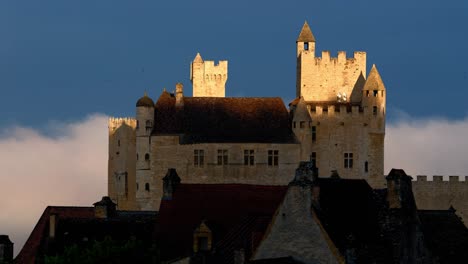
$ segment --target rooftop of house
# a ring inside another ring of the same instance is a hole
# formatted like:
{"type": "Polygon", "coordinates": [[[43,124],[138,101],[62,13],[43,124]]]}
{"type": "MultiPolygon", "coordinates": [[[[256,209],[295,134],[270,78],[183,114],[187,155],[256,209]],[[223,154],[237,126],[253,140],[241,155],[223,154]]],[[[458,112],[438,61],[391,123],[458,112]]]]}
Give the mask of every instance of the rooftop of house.
{"type": "Polygon", "coordinates": [[[48,206],[44,211],[30,235],[28,239],[15,260],[18,263],[35,263],[36,257],[46,253],[50,254],[52,250],[49,245],[46,249],[46,242],[49,235],[50,217],[54,215],[56,223],[55,240],[60,248],[54,247],[53,251],[59,251],[68,244],[84,240],[102,239],[106,236],[110,236],[114,239],[128,239],[132,236],[136,236],[140,239],[151,239],[152,232],[157,215],[157,212],[141,211],[116,211],[112,217],[104,218],[96,218],[94,207],[53,206],[48,206]]]}
{"type": "Polygon", "coordinates": [[[183,106],[176,107],[176,100],[173,94],[163,91],[155,106],[155,120],[153,135],[166,135],[170,134],[181,135],[181,144],[205,143],[297,143],[291,128],[288,112],[281,98],[209,97],[183,97],[183,106]]]}

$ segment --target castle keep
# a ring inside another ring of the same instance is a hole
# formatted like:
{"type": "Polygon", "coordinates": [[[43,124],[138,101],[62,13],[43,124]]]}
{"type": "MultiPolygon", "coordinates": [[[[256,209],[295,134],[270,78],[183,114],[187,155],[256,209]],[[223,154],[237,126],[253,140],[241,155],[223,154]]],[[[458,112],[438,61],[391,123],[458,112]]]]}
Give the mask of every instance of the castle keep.
{"type": "MultiPolygon", "coordinates": [[[[289,103],[289,110],[280,98],[225,97],[225,85],[228,78],[228,61],[206,61],[198,53],[190,65],[190,79],[192,83],[193,97],[184,96],[185,87],[178,82],[174,94],[164,90],[156,101],[145,95],[136,102],[136,118],[109,118],[109,147],[108,188],[109,195],[121,210],[158,210],[163,194],[163,179],[169,168],[175,168],[183,183],[194,184],[247,184],[285,186],[301,161],[311,161],[316,165],[320,178],[333,176],[348,179],[364,179],[375,189],[385,187],[384,164],[384,152],[386,101],[386,89],[375,64],[367,74],[366,52],[357,51],[350,59],[342,50],[333,58],[328,51],[323,51],[319,58],[315,49],[316,40],[309,26],[305,23],[296,41],[297,76],[296,85],[296,99],[289,103]]],[[[457,204],[458,214],[464,216],[467,181],[459,181],[446,184],[442,181],[423,181],[421,177],[415,184],[415,200],[422,209],[447,209],[449,205],[457,204]],[[444,185],[444,190],[461,190],[462,195],[447,196],[444,201],[434,202],[439,198],[426,194],[432,190],[439,190],[438,185],[444,185]]]]}

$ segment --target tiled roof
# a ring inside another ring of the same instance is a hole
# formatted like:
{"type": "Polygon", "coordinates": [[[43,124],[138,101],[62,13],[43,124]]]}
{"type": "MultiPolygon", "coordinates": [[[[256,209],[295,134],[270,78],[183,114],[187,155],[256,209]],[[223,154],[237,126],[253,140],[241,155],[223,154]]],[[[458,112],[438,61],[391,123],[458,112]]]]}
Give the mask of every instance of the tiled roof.
{"type": "Polygon", "coordinates": [[[71,219],[69,218],[82,219],[90,218],[94,217],[94,207],[64,207],[48,206],[44,211],[34,229],[18,255],[15,259],[16,263],[20,263],[24,264],[35,263],[37,255],[44,237],[48,229],[48,225],[49,219],[51,215],[56,214],[61,219],[71,219]]]}
{"type": "Polygon", "coordinates": [[[157,212],[139,211],[117,211],[115,216],[111,218],[95,218],[94,207],[64,207],[50,206],[45,209],[43,213],[28,239],[15,260],[18,263],[36,263],[36,257],[45,254],[49,254],[66,246],[65,242],[74,243],[81,240],[85,237],[90,239],[90,241],[94,238],[101,239],[106,236],[110,236],[115,239],[127,239],[133,235],[140,239],[141,235],[151,239],[157,212]],[[55,247],[53,247],[47,242],[49,226],[49,220],[51,215],[56,215],[56,228],[55,247]],[[63,234],[67,235],[66,239],[63,234]]]}
{"type": "Polygon", "coordinates": [[[235,184],[179,184],[176,189],[171,200],[162,200],[160,208],[156,236],[161,242],[161,252],[165,252],[162,260],[191,255],[193,234],[196,227],[204,220],[213,232],[214,245],[220,242],[220,247],[226,249],[237,238],[232,234],[242,235],[241,229],[256,230],[255,225],[261,223],[261,219],[265,217],[270,219],[283,198],[286,191],[287,186],[266,186],[235,184]],[[239,231],[233,233],[233,229],[239,231]]]}
{"type": "Polygon", "coordinates": [[[155,112],[155,124],[153,135],[177,134],[181,135],[181,144],[222,142],[237,143],[296,143],[295,138],[290,125],[289,114],[281,98],[251,98],[189,97],[183,97],[183,106],[175,107],[175,97],[167,92],[163,92],[157,102],[155,112]]]}

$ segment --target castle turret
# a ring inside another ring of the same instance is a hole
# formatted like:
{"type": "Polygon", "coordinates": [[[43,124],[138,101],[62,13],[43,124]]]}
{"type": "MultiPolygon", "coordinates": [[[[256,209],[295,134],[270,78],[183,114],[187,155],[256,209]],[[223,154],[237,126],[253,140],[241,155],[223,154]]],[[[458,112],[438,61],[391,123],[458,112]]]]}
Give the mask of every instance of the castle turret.
{"type": "MultiPolygon", "coordinates": [[[[154,115],[155,112],[153,100],[146,95],[146,92],[145,95],[137,101],[136,108],[137,127],[136,128],[136,189],[137,187],[136,196],[136,201],[140,206],[144,204],[149,204],[146,200],[150,199],[151,184],[151,173],[150,169],[151,165],[151,133],[153,129],[154,115]]],[[[147,209],[146,207],[141,209],[147,209]]]]}
{"type": "Polygon", "coordinates": [[[228,61],[220,61],[216,66],[214,61],[204,61],[198,52],[196,56],[191,64],[191,72],[190,77],[193,87],[193,97],[225,97],[225,84],[227,80],[228,76],[227,72],[228,68],[228,61]]]}
{"type": "Polygon", "coordinates": [[[374,114],[385,115],[385,94],[386,90],[384,84],[378,71],[374,63],[372,67],[370,72],[362,90],[362,99],[363,107],[368,107],[372,110],[374,114]]]}
{"type": "Polygon", "coordinates": [[[371,70],[365,83],[362,92],[362,105],[370,127],[369,130],[369,136],[370,140],[368,150],[369,163],[365,166],[368,166],[369,183],[373,186],[383,186],[385,183],[383,175],[384,153],[385,121],[385,87],[378,71],[375,65],[373,65],[371,70]]]}
{"type": "Polygon", "coordinates": [[[315,55],[315,38],[306,20],[296,41],[297,58],[298,57],[299,57],[303,51],[307,51],[311,53],[314,57],[315,55]]]}

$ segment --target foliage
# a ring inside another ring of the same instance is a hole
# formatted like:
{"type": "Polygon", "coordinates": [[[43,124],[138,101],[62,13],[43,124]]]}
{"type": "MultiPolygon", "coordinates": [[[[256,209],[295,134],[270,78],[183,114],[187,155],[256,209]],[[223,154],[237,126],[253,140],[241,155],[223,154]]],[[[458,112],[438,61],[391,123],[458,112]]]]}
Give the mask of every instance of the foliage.
{"type": "Polygon", "coordinates": [[[106,237],[103,241],[92,241],[89,246],[80,246],[76,244],[71,245],[64,248],[63,253],[53,256],[45,256],[44,263],[49,264],[92,264],[96,263],[111,264],[138,263],[159,263],[159,250],[155,244],[151,245],[145,244],[144,242],[133,239],[121,242],[113,240],[109,237],[106,237]]]}

